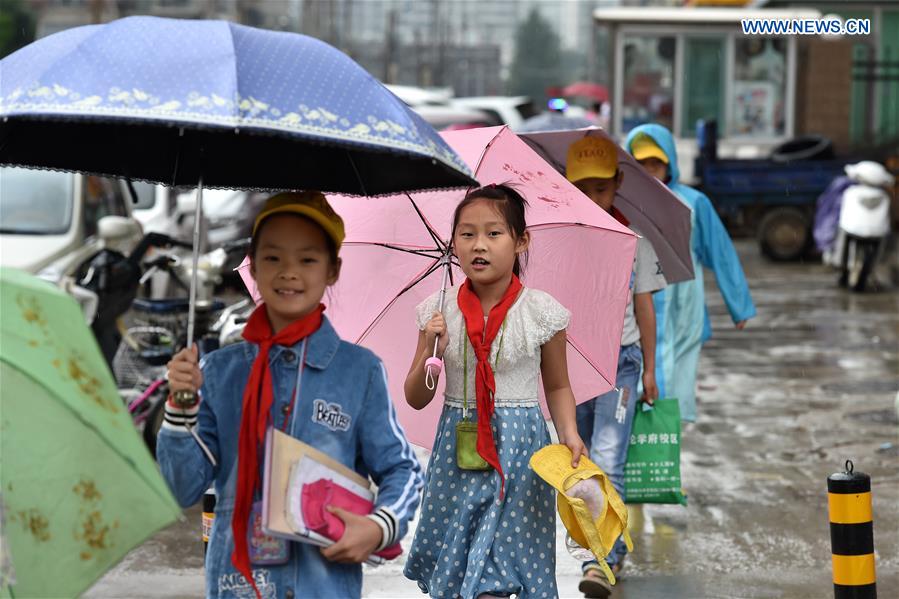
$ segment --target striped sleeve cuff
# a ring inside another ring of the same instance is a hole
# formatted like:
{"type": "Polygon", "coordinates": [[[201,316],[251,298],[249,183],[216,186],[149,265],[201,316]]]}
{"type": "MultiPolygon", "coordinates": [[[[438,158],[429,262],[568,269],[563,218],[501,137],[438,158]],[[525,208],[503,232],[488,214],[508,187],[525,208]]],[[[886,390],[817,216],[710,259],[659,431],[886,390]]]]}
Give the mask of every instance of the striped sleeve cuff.
{"type": "Polygon", "coordinates": [[[367,517],[373,520],[382,529],[382,540],[375,551],[378,552],[397,543],[399,539],[397,538],[399,530],[398,520],[395,514],[388,507],[380,507],[367,517]]]}
{"type": "Polygon", "coordinates": [[[162,427],[172,430],[183,430],[187,427],[194,428],[197,424],[199,408],[199,403],[190,408],[183,409],[175,407],[168,400],[165,405],[162,427]]]}

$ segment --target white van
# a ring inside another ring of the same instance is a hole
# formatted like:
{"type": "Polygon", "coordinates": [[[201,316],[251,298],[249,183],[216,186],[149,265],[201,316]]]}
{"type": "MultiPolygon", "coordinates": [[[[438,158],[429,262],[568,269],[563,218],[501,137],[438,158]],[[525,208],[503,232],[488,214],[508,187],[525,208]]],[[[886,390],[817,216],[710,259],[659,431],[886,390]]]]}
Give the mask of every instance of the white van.
{"type": "Polygon", "coordinates": [[[141,236],[141,227],[131,217],[131,202],[123,181],[69,173],[6,167],[0,170],[0,264],[21,269],[55,282],[68,275],[102,246],[98,234],[101,219],[112,216],[118,219],[106,219],[107,223],[114,222],[121,233],[119,240],[107,240],[121,246],[121,251],[127,251],[141,236]]]}

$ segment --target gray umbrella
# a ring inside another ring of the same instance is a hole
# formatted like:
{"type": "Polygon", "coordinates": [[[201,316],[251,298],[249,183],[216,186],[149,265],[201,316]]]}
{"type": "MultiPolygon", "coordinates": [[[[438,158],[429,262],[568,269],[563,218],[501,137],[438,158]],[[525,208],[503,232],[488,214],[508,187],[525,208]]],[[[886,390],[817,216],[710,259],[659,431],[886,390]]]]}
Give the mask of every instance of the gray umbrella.
{"type": "MultiPolygon", "coordinates": [[[[639,232],[651,242],[659,258],[666,279],[669,284],[694,278],[690,244],[691,234],[691,209],[665,186],[650,175],[624,150],[618,145],[618,168],[624,173],[622,185],[616,194],[615,205],[639,232]]],[[[564,174],[569,146],[583,137],[589,135],[605,137],[614,141],[603,129],[596,126],[574,130],[562,130],[520,134],[521,138],[551,165],[564,174]]]]}

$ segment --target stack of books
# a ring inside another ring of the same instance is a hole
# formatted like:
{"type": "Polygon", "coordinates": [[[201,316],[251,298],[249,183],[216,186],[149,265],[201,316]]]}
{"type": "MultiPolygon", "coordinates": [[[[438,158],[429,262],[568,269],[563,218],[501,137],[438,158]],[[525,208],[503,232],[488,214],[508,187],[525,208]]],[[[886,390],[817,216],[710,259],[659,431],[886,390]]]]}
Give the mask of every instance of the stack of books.
{"type": "MultiPolygon", "coordinates": [[[[276,429],[270,428],[266,440],[263,478],[262,527],[265,533],[274,537],[326,547],[336,542],[307,526],[303,505],[303,491],[323,488],[319,481],[330,481],[334,485],[357,496],[356,503],[365,502],[371,511],[375,498],[370,481],[313,447],[276,429]]],[[[367,562],[371,565],[381,565],[386,560],[373,554],[367,562]]]]}

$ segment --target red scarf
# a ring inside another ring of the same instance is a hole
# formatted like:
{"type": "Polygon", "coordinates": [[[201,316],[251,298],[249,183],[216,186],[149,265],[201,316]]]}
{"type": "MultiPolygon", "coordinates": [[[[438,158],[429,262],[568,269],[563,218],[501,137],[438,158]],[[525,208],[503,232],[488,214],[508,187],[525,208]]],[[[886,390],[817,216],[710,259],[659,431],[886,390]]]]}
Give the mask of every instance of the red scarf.
{"type": "Polygon", "coordinates": [[[251,584],[258,598],[259,593],[252,576],[248,550],[247,529],[254,493],[259,483],[259,450],[264,441],[274,396],[269,365],[269,352],[273,345],[291,346],[320,329],[325,306],[321,304],[309,314],[274,334],[264,304],[260,304],[253,312],[246,324],[243,334],[244,339],[259,346],[259,351],[253,364],[244,392],[238,447],[238,474],[234,509],[231,523],[234,539],[233,565],[251,584]]]}
{"type": "Polygon", "coordinates": [[[504,493],[504,475],[499,461],[491,426],[491,422],[495,409],[494,400],[496,386],[493,369],[489,362],[491,347],[509,310],[516,300],[522,286],[517,276],[513,274],[510,284],[500,301],[490,311],[486,324],[481,301],[473,290],[472,281],[468,278],[459,290],[457,302],[464,318],[468,337],[477,359],[475,383],[477,406],[477,450],[479,455],[499,473],[501,481],[500,499],[504,493]]]}

